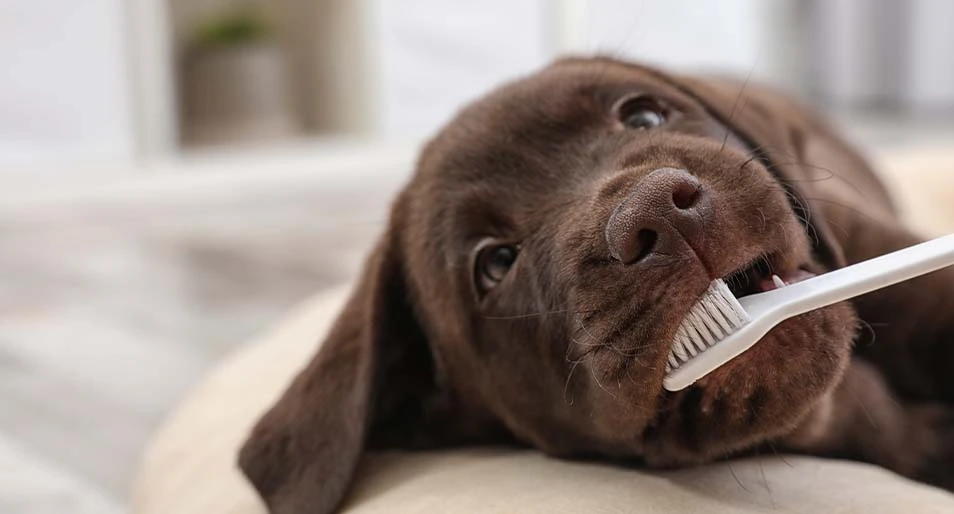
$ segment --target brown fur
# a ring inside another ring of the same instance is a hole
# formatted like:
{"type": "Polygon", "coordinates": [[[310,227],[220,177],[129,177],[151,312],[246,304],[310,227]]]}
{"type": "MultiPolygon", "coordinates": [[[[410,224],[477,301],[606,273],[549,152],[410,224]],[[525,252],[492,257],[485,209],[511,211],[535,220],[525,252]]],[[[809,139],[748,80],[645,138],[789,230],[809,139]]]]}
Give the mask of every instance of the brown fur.
{"type": "Polygon", "coordinates": [[[529,445],[556,456],[622,459],[652,467],[689,466],[761,447],[871,461],[911,477],[952,488],[954,480],[950,402],[954,401],[954,271],[944,271],[783,322],[748,352],[684,391],[670,394],[660,386],[675,327],[712,279],[729,275],[760,256],[774,270],[806,269],[819,273],[917,242],[898,221],[887,193],[861,157],[811,113],[781,95],[752,85],[680,76],[610,59],[564,59],[469,106],[424,149],[416,173],[393,206],[390,222],[348,304],[318,353],[254,430],[240,455],[240,465],[275,514],[331,512],[341,503],[364,449],[498,443],[529,445]],[[519,256],[502,281],[486,293],[474,284],[474,248],[485,238],[520,244],[519,256]],[[622,125],[613,105],[634,93],[653,95],[668,107],[666,125],[637,131],[622,125]],[[666,186],[687,189],[685,212],[657,203],[666,186]],[[659,235],[654,247],[631,237],[644,226],[659,235]],[[671,167],[663,179],[653,171],[671,167]]]}

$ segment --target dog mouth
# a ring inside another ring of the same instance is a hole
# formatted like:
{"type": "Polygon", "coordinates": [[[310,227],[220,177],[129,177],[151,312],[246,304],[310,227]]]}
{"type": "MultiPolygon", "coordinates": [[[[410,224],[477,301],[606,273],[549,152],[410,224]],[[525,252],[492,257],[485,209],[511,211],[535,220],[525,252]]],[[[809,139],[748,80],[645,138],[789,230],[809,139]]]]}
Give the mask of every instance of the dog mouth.
{"type": "Polygon", "coordinates": [[[780,265],[780,256],[773,254],[762,254],[735,271],[730,273],[723,278],[733,295],[738,298],[773,290],[785,285],[803,281],[816,275],[802,266],[791,268],[786,268],[780,265]],[[776,276],[782,283],[777,283],[776,276]]]}
{"type": "Polygon", "coordinates": [[[781,288],[817,276],[803,266],[785,267],[779,255],[763,254],[713,283],[686,316],[668,353],[667,376],[686,363],[707,352],[709,348],[719,345],[728,333],[733,332],[748,321],[747,315],[739,304],[734,307],[724,299],[729,293],[737,299],[781,288]],[[727,307],[712,307],[723,304],[727,307]]]}

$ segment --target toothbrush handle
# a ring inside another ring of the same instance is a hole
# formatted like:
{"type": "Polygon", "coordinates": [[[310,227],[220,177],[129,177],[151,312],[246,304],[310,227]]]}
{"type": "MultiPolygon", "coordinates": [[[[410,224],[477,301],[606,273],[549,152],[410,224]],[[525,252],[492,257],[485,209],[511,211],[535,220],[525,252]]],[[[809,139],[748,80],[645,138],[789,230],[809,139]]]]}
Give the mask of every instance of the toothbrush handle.
{"type": "Polygon", "coordinates": [[[782,288],[777,291],[790,296],[789,308],[797,311],[790,314],[801,313],[845,300],[913,278],[954,264],[954,233],[921,243],[821,275],[817,277],[782,288]]]}

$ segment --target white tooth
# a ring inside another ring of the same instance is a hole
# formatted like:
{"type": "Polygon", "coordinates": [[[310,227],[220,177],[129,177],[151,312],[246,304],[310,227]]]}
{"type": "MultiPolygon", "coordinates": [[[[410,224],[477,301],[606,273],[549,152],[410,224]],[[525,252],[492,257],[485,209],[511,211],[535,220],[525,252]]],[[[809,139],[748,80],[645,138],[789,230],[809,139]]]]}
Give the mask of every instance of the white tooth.
{"type": "Polygon", "coordinates": [[[773,274],[772,277],[773,282],[777,288],[781,288],[786,286],[786,283],[777,275],[773,274]]]}

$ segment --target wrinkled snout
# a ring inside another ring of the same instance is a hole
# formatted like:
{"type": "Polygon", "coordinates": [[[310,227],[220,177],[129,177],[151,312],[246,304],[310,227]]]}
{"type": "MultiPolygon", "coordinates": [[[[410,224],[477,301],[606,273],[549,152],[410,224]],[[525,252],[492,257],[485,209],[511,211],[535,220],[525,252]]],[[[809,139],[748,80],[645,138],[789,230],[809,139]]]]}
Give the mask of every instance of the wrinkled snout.
{"type": "Polygon", "coordinates": [[[668,261],[685,259],[691,251],[701,258],[706,236],[706,228],[710,224],[713,213],[713,203],[711,195],[697,178],[684,169],[660,168],[651,172],[637,182],[630,192],[611,213],[605,229],[605,236],[612,257],[625,265],[665,265],[668,261]]]}

